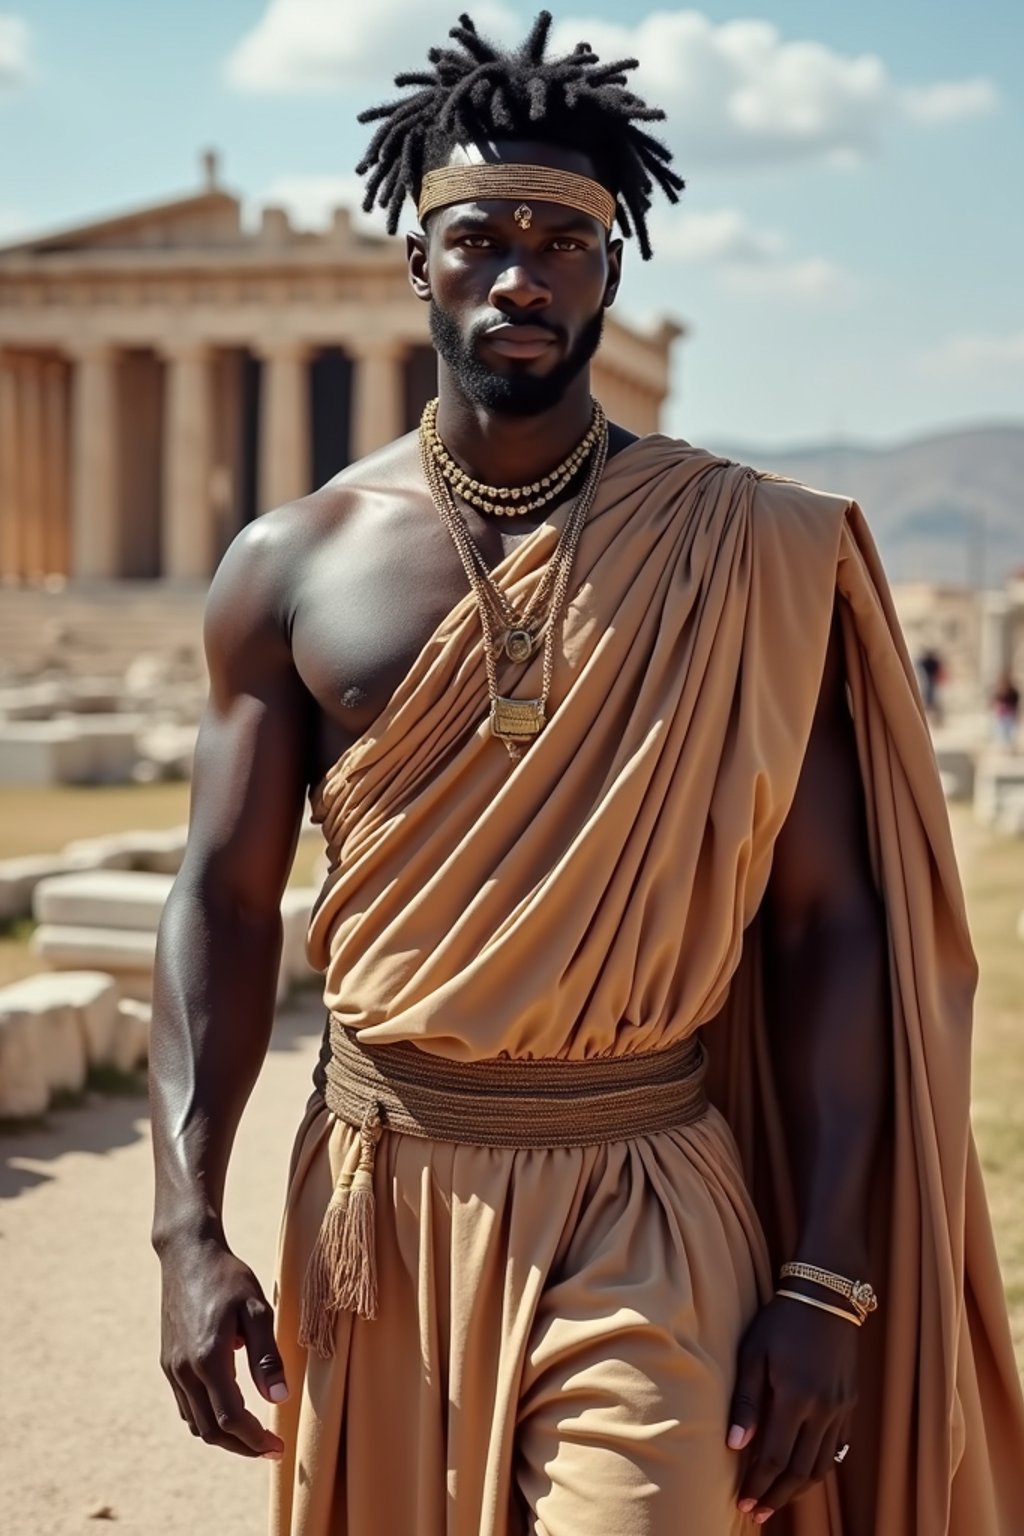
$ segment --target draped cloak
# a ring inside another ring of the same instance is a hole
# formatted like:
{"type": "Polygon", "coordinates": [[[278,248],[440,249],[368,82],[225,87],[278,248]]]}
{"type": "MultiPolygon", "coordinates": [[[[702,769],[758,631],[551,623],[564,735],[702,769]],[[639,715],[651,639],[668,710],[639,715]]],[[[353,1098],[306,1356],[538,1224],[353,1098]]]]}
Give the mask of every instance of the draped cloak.
{"type": "MultiPolygon", "coordinates": [[[[500,1056],[581,1059],[659,1049],[700,1028],[710,1055],[712,1093],[731,1130],[758,1216],[747,1233],[758,1300],[770,1296],[773,1268],[791,1252],[795,1211],[768,1041],[760,907],[809,736],[837,599],[873,870],[887,918],[893,1108],[874,1198],[871,1276],[882,1304],[862,1332],[862,1381],[850,1463],[774,1518],[777,1536],[1008,1536],[1023,1529],[1024,1420],[1001,1284],[969,1121],[970,1031],[976,969],[942,790],[914,676],[873,542],[858,506],[656,435],[638,440],[609,461],[577,553],[545,730],[517,764],[489,733],[479,618],[470,593],[441,622],[384,710],[313,791],[330,867],[310,924],[309,947],[331,1010],[370,1044],[409,1040],[425,1051],[462,1061],[500,1056]]],[[[364,1410],[354,1389],[324,1385],[351,1370],[358,1329],[388,1329],[384,1306],[377,1322],[350,1324],[331,1363],[285,1348],[290,1375],[307,1374],[279,1422],[290,1446],[277,1481],[275,1530],[333,1531],[329,1523],[290,1524],[315,1479],[344,1475],[336,1443],[364,1410]]],[[[339,1125],[296,1147],[282,1253],[304,1198],[318,1218],[351,1135],[339,1125]]],[[[562,512],[521,541],[493,574],[522,607],[554,550],[562,512]]],[[[539,694],[540,657],[501,672],[505,694],[539,694]]],[[[282,1326],[293,1313],[298,1259],[281,1266],[282,1326]]],[[[492,1282],[500,1293],[516,1258],[514,1221],[492,1282]]],[[[523,1365],[522,1343],[498,1383],[514,1399],[523,1365]]],[[[441,1306],[450,1327],[459,1289],[453,1275],[441,1306]]],[[[549,1254],[525,1255],[543,1287],[549,1254]]]]}

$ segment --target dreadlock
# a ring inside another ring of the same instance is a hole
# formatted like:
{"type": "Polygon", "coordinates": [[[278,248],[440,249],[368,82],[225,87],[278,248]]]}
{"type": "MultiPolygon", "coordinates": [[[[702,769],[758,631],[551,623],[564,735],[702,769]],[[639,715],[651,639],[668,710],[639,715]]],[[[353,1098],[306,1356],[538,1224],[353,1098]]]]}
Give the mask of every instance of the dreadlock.
{"type": "Polygon", "coordinates": [[[643,259],[652,256],[646,219],[656,184],[674,204],[686,183],[670,168],[671,152],[638,124],[664,120],[664,111],[648,106],[627,88],[627,74],[639,61],[628,58],[602,64],[587,42],[579,42],[571,54],[547,61],[544,56],[552,23],[550,12],[540,13],[524,43],[510,54],[481,38],[468,14],[449,33],[457,46],[431,48],[427,57],[433,69],[402,73],[394,78],[397,88],[415,87],[415,93],[361,112],[358,122],[379,124],[356,171],[368,177],[362,208],[369,213],[376,203],[387,211],[387,232],[395,234],[406,195],[418,202],[424,172],[446,162],[454,146],[483,138],[542,139],[579,149],[593,160],[603,183],[616,198],[616,218],[626,237],[635,231],[643,259]]]}

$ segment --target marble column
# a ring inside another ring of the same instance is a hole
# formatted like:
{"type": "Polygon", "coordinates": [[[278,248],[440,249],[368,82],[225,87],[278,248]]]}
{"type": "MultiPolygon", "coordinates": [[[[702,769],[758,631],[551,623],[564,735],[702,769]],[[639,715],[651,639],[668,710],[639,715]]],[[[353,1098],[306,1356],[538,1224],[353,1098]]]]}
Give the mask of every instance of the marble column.
{"type": "Polygon", "coordinates": [[[356,461],[405,433],[404,359],[406,350],[405,344],[388,340],[348,340],[345,347],[354,362],[351,456],[356,461]]]}
{"type": "Polygon", "coordinates": [[[73,352],[71,456],[72,462],[71,509],[71,575],[77,579],[108,579],[118,577],[120,559],[120,495],[118,465],[117,357],[112,348],[99,343],[83,345],[73,352]]]}
{"type": "Polygon", "coordinates": [[[22,401],[20,429],[23,460],[22,488],[23,492],[22,525],[23,574],[32,582],[40,582],[46,573],[46,523],[43,372],[42,360],[36,356],[28,356],[20,369],[20,386],[22,401]]]}
{"type": "Polygon", "coordinates": [[[212,397],[209,353],[202,345],[189,343],[162,348],[166,364],[162,458],[163,472],[161,531],[161,575],[181,580],[206,580],[214,568],[214,535],[211,499],[211,423],[212,397]]]}
{"type": "Polygon", "coordinates": [[[65,576],[69,573],[70,548],[68,518],[68,462],[67,367],[61,359],[49,359],[44,366],[43,392],[45,457],[44,472],[45,532],[45,570],[48,575],[65,576]]]}
{"type": "Polygon", "coordinates": [[[980,593],[981,620],[979,642],[979,685],[987,698],[998,681],[1001,673],[1011,665],[1013,609],[1009,595],[1000,591],[988,591],[980,593]]]}
{"type": "Polygon", "coordinates": [[[18,378],[17,361],[11,352],[0,352],[0,581],[11,584],[18,582],[23,575],[21,549],[20,444],[18,428],[18,378]]]}
{"type": "Polygon", "coordinates": [[[260,391],[258,462],[258,508],[262,513],[306,495],[310,487],[311,438],[308,361],[308,348],[300,343],[282,341],[260,345],[259,350],[263,363],[260,391]]]}

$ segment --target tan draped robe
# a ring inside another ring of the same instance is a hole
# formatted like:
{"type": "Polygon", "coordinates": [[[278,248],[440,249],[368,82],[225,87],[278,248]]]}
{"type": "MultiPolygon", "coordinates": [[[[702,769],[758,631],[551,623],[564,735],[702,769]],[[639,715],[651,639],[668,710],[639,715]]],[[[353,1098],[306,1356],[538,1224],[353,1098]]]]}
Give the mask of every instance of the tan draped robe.
{"type": "MultiPolygon", "coordinates": [[[[727,1536],[752,1527],[734,1512],[739,1460],[724,1447],[736,1345],[789,1246],[793,1223],[785,1149],[766,1044],[758,912],[808,741],[837,591],[875,876],[888,913],[895,1116],[875,1202],[874,1280],[882,1305],[863,1332],[863,1390],[848,1463],[771,1523],[775,1536],[998,1536],[1024,1531],[1024,1423],[1001,1288],[968,1120],[971,1009],[976,973],[945,807],[920,701],[877,556],[857,507],[656,435],[636,442],[609,462],[577,556],[546,730],[516,765],[489,733],[479,619],[469,594],[443,621],[374,725],[349,749],[313,795],[331,865],[309,932],[329,1007],[371,1044],[405,1040],[445,1058],[590,1057],[656,1050],[703,1026],[718,1105],[701,1124],[599,1148],[507,1151],[384,1136],[376,1171],[380,1317],[339,1323],[334,1359],[307,1358],[295,1343],[301,1273],[353,1132],[315,1108],[299,1131],[282,1236],[278,1324],[292,1395],[277,1421],[289,1449],[275,1480],[271,1528],[279,1536],[668,1536],[727,1536]]],[[[519,545],[494,574],[524,603],[554,549],[562,512],[519,545]]],[[[505,693],[538,694],[540,658],[502,673],[505,693]]]]}

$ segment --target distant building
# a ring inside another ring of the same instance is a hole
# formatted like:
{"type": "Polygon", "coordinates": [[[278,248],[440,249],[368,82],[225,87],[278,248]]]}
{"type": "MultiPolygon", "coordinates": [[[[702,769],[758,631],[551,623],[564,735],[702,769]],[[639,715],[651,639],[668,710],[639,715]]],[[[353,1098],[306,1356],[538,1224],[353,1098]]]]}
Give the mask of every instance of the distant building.
{"type": "Polygon", "coordinates": [[[941,656],[946,675],[943,691],[948,709],[972,708],[989,696],[1002,671],[1009,670],[1019,679],[1024,679],[1024,572],[1019,572],[1001,588],[978,591],[969,587],[918,582],[894,584],[893,593],[897,614],[913,660],[930,648],[941,656]]]}
{"type": "MultiPolygon", "coordinates": [[[[0,578],[10,584],[47,578],[205,580],[237,531],[257,514],[320,485],[348,463],[412,428],[436,384],[425,309],[407,287],[403,242],[360,233],[340,207],[327,233],[297,232],[283,209],[266,207],[257,231],[243,230],[240,200],[219,186],[216,156],[205,155],[205,186],[197,194],[0,248],[0,578]]],[[[593,380],[609,415],[638,432],[656,430],[668,388],[671,345],[683,330],[669,320],[647,335],[610,316],[593,380]]]]}

